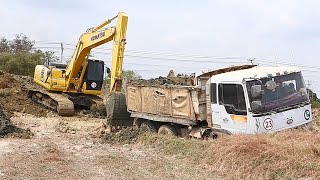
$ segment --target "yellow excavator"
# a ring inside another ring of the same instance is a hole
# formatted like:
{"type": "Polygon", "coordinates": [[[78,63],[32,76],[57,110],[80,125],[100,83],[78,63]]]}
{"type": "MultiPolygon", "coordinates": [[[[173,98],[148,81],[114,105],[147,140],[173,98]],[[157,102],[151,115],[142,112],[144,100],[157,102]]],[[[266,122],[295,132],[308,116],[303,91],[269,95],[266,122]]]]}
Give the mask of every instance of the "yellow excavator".
{"type": "Polygon", "coordinates": [[[89,56],[91,49],[99,46],[105,43],[113,41],[112,54],[112,58],[110,90],[108,101],[111,105],[107,106],[107,110],[109,114],[114,115],[113,110],[114,108],[118,113],[126,112],[124,95],[114,92],[121,92],[122,84],[122,69],[124,49],[126,42],[126,34],[128,18],[127,14],[120,11],[118,15],[105,21],[101,24],[93,28],[91,28],[81,35],[78,42],[71,59],[67,65],[52,64],[48,66],[42,65],[37,65],[34,74],[34,81],[43,87],[42,89],[35,89],[29,90],[28,95],[33,101],[53,110],[58,112],[59,115],[64,116],[70,116],[74,114],[74,107],[78,105],[89,109],[92,104],[91,100],[97,97],[97,95],[102,94],[102,90],[104,70],[104,62],[90,58],[89,56]],[[115,19],[117,19],[116,25],[113,27],[105,27],[115,19]],[[122,108],[121,112],[119,110],[118,105],[123,107],[122,108]],[[121,104],[117,101],[121,99],[121,104]]]}

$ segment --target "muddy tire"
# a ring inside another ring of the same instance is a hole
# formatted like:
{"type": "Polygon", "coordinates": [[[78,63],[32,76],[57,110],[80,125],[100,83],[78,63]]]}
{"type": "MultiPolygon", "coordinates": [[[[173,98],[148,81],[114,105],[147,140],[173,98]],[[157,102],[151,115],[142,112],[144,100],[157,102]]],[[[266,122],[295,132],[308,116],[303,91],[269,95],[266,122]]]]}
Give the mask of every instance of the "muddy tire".
{"type": "Polygon", "coordinates": [[[164,125],[160,126],[160,127],[158,131],[158,134],[163,134],[175,136],[178,136],[178,133],[175,127],[171,125],[164,125]]]}
{"type": "Polygon", "coordinates": [[[152,133],[157,133],[157,129],[156,127],[152,122],[148,121],[143,121],[145,122],[142,122],[139,128],[143,130],[144,131],[152,133]]]}

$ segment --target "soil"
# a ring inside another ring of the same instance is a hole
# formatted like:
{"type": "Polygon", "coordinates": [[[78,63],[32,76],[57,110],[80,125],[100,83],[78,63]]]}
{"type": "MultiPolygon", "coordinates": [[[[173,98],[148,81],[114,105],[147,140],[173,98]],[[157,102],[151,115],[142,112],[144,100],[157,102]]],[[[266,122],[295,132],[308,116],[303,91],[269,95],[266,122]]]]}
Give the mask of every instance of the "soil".
{"type": "MultiPolygon", "coordinates": [[[[28,89],[41,89],[42,87],[33,82],[33,80],[31,77],[25,76],[14,75],[6,73],[0,71],[0,102],[7,113],[11,115],[15,112],[27,113],[33,115],[37,117],[45,117],[51,114],[58,114],[44,107],[40,106],[32,101],[28,96],[28,89]]],[[[95,104],[92,109],[88,110],[80,109],[76,109],[76,115],[81,116],[103,117],[107,115],[106,114],[105,107],[103,103],[103,98],[92,98],[95,104]]]]}
{"type": "Polygon", "coordinates": [[[12,124],[8,116],[3,109],[1,105],[0,106],[0,138],[7,137],[14,137],[23,138],[27,139],[32,137],[33,134],[31,133],[29,129],[25,130],[21,128],[19,128],[12,124]]]}
{"type": "Polygon", "coordinates": [[[144,131],[138,128],[133,127],[130,127],[122,129],[121,130],[115,133],[108,133],[104,136],[102,138],[102,142],[112,144],[129,144],[136,143],[139,136],[140,135],[143,133],[144,133],[144,131]]]}
{"type": "Polygon", "coordinates": [[[3,110],[2,106],[0,104],[0,135],[3,134],[5,134],[5,132],[4,132],[6,128],[10,125],[10,123],[9,119],[3,110]]]}
{"type": "Polygon", "coordinates": [[[1,72],[3,73],[0,73],[0,104],[2,104],[5,111],[11,115],[15,112],[21,112],[30,114],[34,115],[38,117],[44,117],[48,114],[48,110],[38,106],[29,99],[27,95],[27,88],[31,88],[37,86],[37,85],[32,82],[32,78],[28,77],[13,75],[5,73],[1,72]]]}
{"type": "Polygon", "coordinates": [[[170,155],[162,155],[149,148],[139,144],[115,144],[101,143],[101,137],[105,132],[104,120],[95,118],[71,117],[61,117],[55,116],[43,118],[23,113],[14,113],[11,121],[20,128],[29,129],[35,135],[30,139],[0,138],[0,179],[71,179],[145,179],[203,179],[208,176],[207,172],[210,171],[199,166],[192,164],[176,156],[170,155]]]}

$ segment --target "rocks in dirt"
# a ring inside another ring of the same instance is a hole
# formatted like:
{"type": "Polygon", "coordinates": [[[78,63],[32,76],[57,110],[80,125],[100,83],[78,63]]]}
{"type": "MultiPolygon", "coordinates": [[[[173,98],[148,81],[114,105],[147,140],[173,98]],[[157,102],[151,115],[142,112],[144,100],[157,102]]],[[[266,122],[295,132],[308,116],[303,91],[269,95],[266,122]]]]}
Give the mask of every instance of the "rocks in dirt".
{"type": "Polygon", "coordinates": [[[129,128],[125,128],[120,130],[120,131],[113,133],[109,133],[102,137],[102,142],[112,144],[130,144],[135,143],[138,139],[139,135],[140,135],[146,132],[140,129],[141,128],[130,127],[129,128]]]}

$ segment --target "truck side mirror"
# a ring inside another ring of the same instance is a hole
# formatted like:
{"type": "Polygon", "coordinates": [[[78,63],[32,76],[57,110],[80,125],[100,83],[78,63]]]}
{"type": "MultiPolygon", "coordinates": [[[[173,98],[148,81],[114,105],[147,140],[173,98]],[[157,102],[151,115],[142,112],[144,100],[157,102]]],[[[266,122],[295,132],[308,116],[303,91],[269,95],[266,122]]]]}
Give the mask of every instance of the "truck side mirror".
{"type": "Polygon", "coordinates": [[[262,105],[261,102],[262,101],[252,101],[251,106],[251,108],[253,111],[258,110],[260,109],[262,105]]]}
{"type": "Polygon", "coordinates": [[[256,99],[257,98],[263,94],[264,94],[264,90],[262,90],[262,86],[260,85],[253,85],[251,88],[251,97],[252,99],[256,99]]]}

